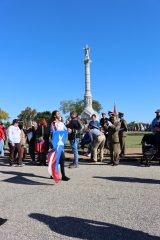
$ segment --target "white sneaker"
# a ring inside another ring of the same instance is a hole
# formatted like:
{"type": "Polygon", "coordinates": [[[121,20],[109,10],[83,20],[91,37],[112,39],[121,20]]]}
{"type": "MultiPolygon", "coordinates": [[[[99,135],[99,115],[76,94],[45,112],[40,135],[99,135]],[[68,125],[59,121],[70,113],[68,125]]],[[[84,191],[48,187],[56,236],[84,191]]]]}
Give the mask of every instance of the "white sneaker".
{"type": "Polygon", "coordinates": [[[91,157],[91,153],[88,153],[87,156],[90,157],[91,157]]]}
{"type": "Polygon", "coordinates": [[[23,163],[18,165],[20,167],[22,167],[26,165],[23,163]]]}

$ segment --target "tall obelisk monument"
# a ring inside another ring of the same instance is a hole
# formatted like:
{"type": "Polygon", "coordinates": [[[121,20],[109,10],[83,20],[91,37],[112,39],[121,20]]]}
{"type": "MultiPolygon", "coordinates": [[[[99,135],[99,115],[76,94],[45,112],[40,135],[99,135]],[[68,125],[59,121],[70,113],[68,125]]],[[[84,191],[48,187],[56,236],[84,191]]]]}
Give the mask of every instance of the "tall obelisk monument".
{"type": "Polygon", "coordinates": [[[85,87],[84,104],[84,110],[82,114],[82,117],[85,118],[89,119],[94,112],[93,108],[92,107],[92,101],[91,88],[90,71],[90,64],[91,62],[90,57],[89,53],[90,55],[90,49],[86,44],[86,47],[84,49],[85,56],[84,60],[85,68],[85,87]]]}

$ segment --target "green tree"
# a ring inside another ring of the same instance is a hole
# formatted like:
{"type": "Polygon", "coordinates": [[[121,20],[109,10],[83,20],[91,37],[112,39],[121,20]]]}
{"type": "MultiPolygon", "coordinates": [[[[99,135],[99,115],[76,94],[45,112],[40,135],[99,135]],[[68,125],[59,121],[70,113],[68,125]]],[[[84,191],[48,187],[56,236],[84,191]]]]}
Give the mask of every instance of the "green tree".
{"type": "Polygon", "coordinates": [[[8,121],[4,123],[5,128],[7,129],[7,128],[12,124],[8,121]]]}
{"type": "Polygon", "coordinates": [[[45,111],[43,112],[38,112],[34,119],[36,122],[40,120],[38,119],[45,118],[49,125],[51,118],[51,112],[49,111],[45,111]]]}
{"type": "Polygon", "coordinates": [[[21,112],[17,117],[23,121],[24,125],[25,126],[26,126],[28,122],[33,121],[37,113],[37,111],[36,110],[29,107],[27,107],[22,111],[21,112]]]}
{"type": "Polygon", "coordinates": [[[9,119],[9,114],[4,111],[0,108],[0,120],[5,120],[9,119]]]}
{"type": "Polygon", "coordinates": [[[101,102],[100,104],[97,100],[93,100],[92,103],[93,108],[96,112],[100,113],[103,108],[101,104],[101,102]]]}
{"type": "MultiPolygon", "coordinates": [[[[76,99],[75,101],[71,100],[65,100],[60,102],[60,112],[61,110],[63,114],[69,113],[71,111],[77,111],[75,112],[79,115],[83,112],[84,108],[84,100],[76,99]]],[[[101,109],[102,111],[102,106],[97,100],[93,100],[92,102],[92,106],[93,108],[96,112],[100,113],[101,109]]]]}

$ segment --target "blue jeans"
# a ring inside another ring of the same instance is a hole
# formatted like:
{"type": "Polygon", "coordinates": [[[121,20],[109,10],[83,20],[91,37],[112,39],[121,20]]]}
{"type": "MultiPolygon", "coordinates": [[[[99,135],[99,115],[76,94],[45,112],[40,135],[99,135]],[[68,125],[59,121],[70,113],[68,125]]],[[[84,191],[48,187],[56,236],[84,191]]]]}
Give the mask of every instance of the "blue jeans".
{"type": "Polygon", "coordinates": [[[78,150],[79,138],[77,138],[73,140],[70,140],[70,144],[72,149],[72,151],[74,155],[74,159],[73,164],[79,165],[78,164],[78,160],[79,162],[78,155],[78,150]]]}
{"type": "Polygon", "coordinates": [[[4,139],[0,140],[0,156],[3,157],[4,157],[4,140],[2,140],[4,139]]]}

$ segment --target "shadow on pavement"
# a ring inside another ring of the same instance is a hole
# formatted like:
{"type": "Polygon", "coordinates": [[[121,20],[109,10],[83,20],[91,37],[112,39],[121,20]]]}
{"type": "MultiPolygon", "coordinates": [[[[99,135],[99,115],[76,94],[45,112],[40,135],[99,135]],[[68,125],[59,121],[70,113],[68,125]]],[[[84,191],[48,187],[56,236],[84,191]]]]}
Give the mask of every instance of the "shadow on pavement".
{"type": "Polygon", "coordinates": [[[92,178],[104,179],[112,181],[123,182],[139,183],[154,184],[160,184],[160,180],[152,179],[135,178],[133,177],[107,177],[95,176],[92,178]]]}
{"type": "MultiPolygon", "coordinates": [[[[9,158],[5,155],[6,156],[2,158],[1,156],[0,161],[0,166],[7,167],[11,166],[10,165],[9,162],[9,158]]],[[[25,158],[27,159],[23,160],[23,163],[25,163],[25,165],[35,165],[31,160],[30,158],[25,158]]]]}
{"type": "Polygon", "coordinates": [[[43,183],[35,181],[25,178],[26,177],[30,177],[34,178],[32,177],[38,178],[49,179],[49,178],[33,174],[29,173],[25,173],[13,171],[0,171],[0,173],[5,174],[9,174],[14,175],[16,176],[3,180],[2,181],[4,182],[18,184],[33,185],[54,185],[52,184],[43,183]]]}
{"type": "MultiPolygon", "coordinates": [[[[140,153],[130,153],[120,158],[120,165],[127,165],[141,167],[140,162],[142,154],[140,153]]],[[[81,165],[86,165],[90,164],[91,165],[95,165],[92,160],[91,157],[89,157],[85,156],[86,152],[79,150],[79,163],[81,163],[81,165]]],[[[106,165],[110,164],[110,158],[109,154],[105,153],[104,154],[104,159],[103,164],[106,165]]],[[[73,156],[72,151],[67,149],[65,152],[68,153],[70,153],[72,157],[73,158],[73,156]]],[[[71,159],[71,158],[67,156],[66,158],[66,162],[72,161],[73,159],[71,159]]],[[[101,163],[100,165],[102,165],[101,163]]]]}
{"type": "Polygon", "coordinates": [[[101,240],[99,239],[108,240],[158,240],[159,238],[160,237],[152,236],[150,235],[141,231],[138,231],[112,224],[103,222],[86,219],[71,217],[67,216],[59,217],[54,217],[42,214],[34,213],[32,213],[28,216],[45,224],[46,225],[54,232],[67,237],[90,240],[101,240]]]}
{"type": "Polygon", "coordinates": [[[0,226],[4,224],[7,220],[7,219],[0,218],[0,226]]]}

